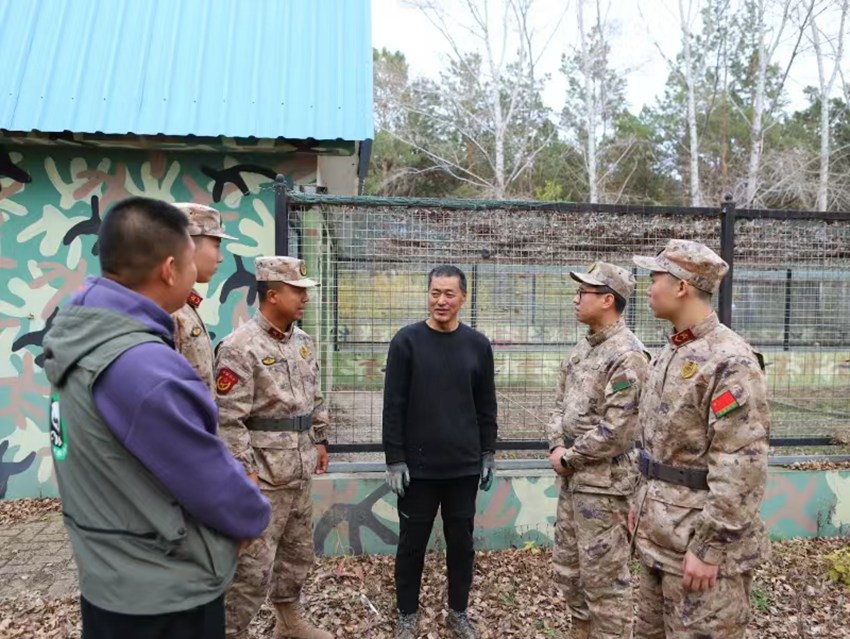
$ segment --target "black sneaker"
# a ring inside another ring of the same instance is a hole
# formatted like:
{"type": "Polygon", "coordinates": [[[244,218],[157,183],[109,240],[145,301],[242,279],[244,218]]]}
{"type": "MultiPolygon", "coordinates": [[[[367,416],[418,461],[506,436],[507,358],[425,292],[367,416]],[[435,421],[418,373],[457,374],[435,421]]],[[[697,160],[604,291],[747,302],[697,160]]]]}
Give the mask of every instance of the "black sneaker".
{"type": "Polygon", "coordinates": [[[466,611],[460,612],[449,610],[448,619],[448,627],[454,632],[456,639],[480,639],[480,634],[468,617],[466,611]]]}
{"type": "Polygon", "coordinates": [[[417,613],[412,613],[410,614],[400,614],[394,637],[396,639],[416,639],[417,619],[417,613]]]}

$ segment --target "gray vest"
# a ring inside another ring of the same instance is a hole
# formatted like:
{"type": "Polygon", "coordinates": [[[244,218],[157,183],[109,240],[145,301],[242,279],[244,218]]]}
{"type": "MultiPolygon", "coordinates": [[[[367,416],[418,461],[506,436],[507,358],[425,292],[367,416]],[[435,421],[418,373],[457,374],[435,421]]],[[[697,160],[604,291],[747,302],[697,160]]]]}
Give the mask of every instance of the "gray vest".
{"type": "Polygon", "coordinates": [[[91,391],[98,377],[120,354],[141,343],[164,341],[136,320],[109,311],[72,306],[59,313],[45,343],[48,360],[46,369],[53,385],[51,397],[51,442],[63,512],[78,567],[81,593],[90,603],[106,610],[126,614],[148,615],[182,611],[206,604],[220,596],[232,580],[237,562],[237,543],[202,524],[186,512],[156,478],[114,437],[97,412],[91,391]],[[50,370],[51,349],[64,346],[79,352],[70,356],[75,363],[50,370]],[[88,351],[85,340],[68,339],[72,332],[90,335],[88,351]],[[91,327],[100,325],[111,333],[105,338],[91,327]]]}

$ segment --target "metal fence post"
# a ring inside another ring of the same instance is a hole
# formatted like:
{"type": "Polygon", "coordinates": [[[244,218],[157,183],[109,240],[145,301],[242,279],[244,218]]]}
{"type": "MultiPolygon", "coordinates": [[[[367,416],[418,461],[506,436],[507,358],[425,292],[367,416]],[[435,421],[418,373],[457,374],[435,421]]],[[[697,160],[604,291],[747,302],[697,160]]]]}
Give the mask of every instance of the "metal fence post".
{"type": "Polygon", "coordinates": [[[792,307],[792,286],[793,272],[790,268],[786,270],[785,295],[783,339],[783,351],[790,351],[791,343],[791,329],[792,307]]]}
{"type": "Polygon", "coordinates": [[[470,325],[473,329],[477,329],[478,311],[478,303],[479,271],[477,263],[473,263],[471,270],[472,279],[471,304],[471,316],[470,325]]]}
{"type": "MultiPolygon", "coordinates": [[[[636,286],[627,302],[626,312],[628,328],[633,331],[636,329],[636,317],[637,295],[637,288],[636,286]]],[[[636,283],[639,275],[637,267],[632,267],[632,274],[636,283]]]]}
{"type": "Polygon", "coordinates": [[[721,256],[729,266],[729,270],[720,287],[718,303],[718,312],[720,321],[728,327],[732,328],[733,279],[735,236],[735,215],[736,207],[731,195],[726,193],[721,209],[721,256]]]}
{"type": "Polygon", "coordinates": [[[275,227],[274,235],[275,239],[275,254],[281,256],[289,256],[289,200],[286,193],[286,179],[283,175],[279,174],[275,177],[274,193],[275,227]]]}

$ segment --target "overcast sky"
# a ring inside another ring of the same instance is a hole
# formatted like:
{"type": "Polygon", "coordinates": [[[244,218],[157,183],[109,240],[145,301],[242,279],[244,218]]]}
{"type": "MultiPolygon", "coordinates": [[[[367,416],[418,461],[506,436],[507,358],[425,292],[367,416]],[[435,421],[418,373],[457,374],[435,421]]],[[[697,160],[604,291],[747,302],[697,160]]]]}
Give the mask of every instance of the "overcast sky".
{"type": "MultiPolygon", "coordinates": [[[[606,0],[602,6],[610,6],[609,21],[614,33],[611,43],[613,66],[627,75],[627,100],[635,113],[662,94],[668,73],[667,65],[661,52],[672,59],[679,51],[681,40],[679,28],[678,5],[676,0],[606,0]]],[[[404,52],[414,74],[435,76],[444,63],[447,47],[442,36],[417,9],[411,7],[402,0],[372,0],[373,46],[404,52]]],[[[541,42],[561,19],[560,25],[540,63],[541,72],[552,74],[544,98],[548,106],[559,111],[563,105],[565,79],[559,71],[561,55],[576,45],[576,14],[574,0],[567,5],[564,0],[537,0],[533,23],[541,42]]],[[[817,85],[817,70],[812,56],[804,53],[795,61],[786,88],[793,108],[803,108],[807,105],[802,91],[807,85],[817,85]]],[[[452,14],[458,21],[464,17],[461,0],[445,0],[445,6],[453,7],[452,14]]],[[[453,30],[460,42],[471,48],[475,41],[459,27],[453,30]]],[[[792,47],[789,36],[777,55],[784,64],[792,47]]]]}

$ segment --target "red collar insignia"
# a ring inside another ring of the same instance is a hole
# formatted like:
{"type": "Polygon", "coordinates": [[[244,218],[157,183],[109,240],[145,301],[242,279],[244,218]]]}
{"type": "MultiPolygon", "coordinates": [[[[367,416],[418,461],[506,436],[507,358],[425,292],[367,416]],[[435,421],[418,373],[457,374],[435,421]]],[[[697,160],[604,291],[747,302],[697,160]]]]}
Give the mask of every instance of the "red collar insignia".
{"type": "Polygon", "coordinates": [[[280,331],[276,328],[272,326],[268,327],[268,332],[271,337],[277,340],[282,340],[286,337],[284,333],[280,331]]]}
{"type": "Polygon", "coordinates": [[[201,304],[203,299],[197,292],[193,291],[189,294],[187,299],[187,303],[193,307],[197,309],[201,304]]]}
{"type": "Polygon", "coordinates": [[[690,328],[684,330],[669,336],[669,340],[674,346],[679,347],[684,345],[696,339],[696,336],[690,328]]]}

